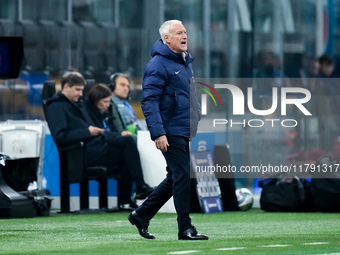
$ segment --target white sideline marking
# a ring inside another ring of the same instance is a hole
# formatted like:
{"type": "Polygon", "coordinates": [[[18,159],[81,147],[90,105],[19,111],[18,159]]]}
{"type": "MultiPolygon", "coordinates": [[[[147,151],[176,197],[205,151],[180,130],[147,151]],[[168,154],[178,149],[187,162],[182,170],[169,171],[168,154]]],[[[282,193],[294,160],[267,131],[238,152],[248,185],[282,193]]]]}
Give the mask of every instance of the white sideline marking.
{"type": "Polygon", "coordinates": [[[287,247],[291,245],[286,245],[276,244],[274,245],[270,245],[256,246],[259,247],[264,248],[279,247],[287,247]]]}
{"type": "Polygon", "coordinates": [[[230,248],[224,248],[214,249],[217,250],[223,251],[228,250],[237,250],[246,249],[246,247],[232,247],[230,248]]]}
{"type": "Polygon", "coordinates": [[[180,251],[172,252],[168,252],[168,254],[189,254],[190,253],[201,252],[197,250],[189,250],[187,251],[180,251]]]}
{"type": "Polygon", "coordinates": [[[318,245],[329,244],[329,242],[316,242],[312,243],[303,243],[303,245],[318,245]]]}
{"type": "Polygon", "coordinates": [[[315,254],[318,255],[340,255],[340,252],[336,252],[338,253],[329,253],[319,254],[315,254]]]}

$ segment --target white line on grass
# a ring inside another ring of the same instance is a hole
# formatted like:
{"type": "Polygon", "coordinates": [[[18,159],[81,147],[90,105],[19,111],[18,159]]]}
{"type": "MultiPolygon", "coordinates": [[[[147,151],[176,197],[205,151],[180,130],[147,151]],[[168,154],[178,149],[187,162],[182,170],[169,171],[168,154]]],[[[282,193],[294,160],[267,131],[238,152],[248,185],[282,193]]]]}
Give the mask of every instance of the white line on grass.
{"type": "Polygon", "coordinates": [[[219,248],[214,250],[218,250],[221,251],[232,250],[237,250],[246,249],[246,247],[231,247],[229,248],[219,248]]]}
{"type": "Polygon", "coordinates": [[[329,242],[316,242],[312,243],[303,243],[303,245],[320,245],[329,244],[329,242]]]}
{"type": "Polygon", "coordinates": [[[336,252],[338,253],[328,253],[318,254],[314,254],[317,255],[340,255],[340,252],[336,252]]]}
{"type": "Polygon", "coordinates": [[[199,252],[201,251],[195,250],[189,250],[187,251],[182,251],[168,252],[168,254],[187,254],[192,253],[199,252]]]}
{"type": "Polygon", "coordinates": [[[287,247],[291,245],[283,245],[279,244],[275,244],[273,245],[268,245],[258,246],[256,247],[266,248],[270,248],[275,247],[273,248],[278,247],[287,247]]]}

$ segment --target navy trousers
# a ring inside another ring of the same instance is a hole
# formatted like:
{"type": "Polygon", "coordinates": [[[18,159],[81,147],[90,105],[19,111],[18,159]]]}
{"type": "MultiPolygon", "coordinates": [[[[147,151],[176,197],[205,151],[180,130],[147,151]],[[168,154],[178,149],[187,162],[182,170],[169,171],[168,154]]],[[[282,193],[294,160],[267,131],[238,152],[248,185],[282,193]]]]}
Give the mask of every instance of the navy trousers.
{"type": "Polygon", "coordinates": [[[168,137],[169,146],[168,151],[163,153],[164,156],[167,163],[167,174],[165,179],[158,185],[150,196],[145,200],[141,206],[136,209],[138,215],[146,220],[151,220],[163,205],[173,196],[175,208],[177,213],[178,228],[179,232],[187,230],[191,225],[191,220],[189,216],[190,210],[190,174],[189,141],[188,139],[181,137],[168,137]]]}

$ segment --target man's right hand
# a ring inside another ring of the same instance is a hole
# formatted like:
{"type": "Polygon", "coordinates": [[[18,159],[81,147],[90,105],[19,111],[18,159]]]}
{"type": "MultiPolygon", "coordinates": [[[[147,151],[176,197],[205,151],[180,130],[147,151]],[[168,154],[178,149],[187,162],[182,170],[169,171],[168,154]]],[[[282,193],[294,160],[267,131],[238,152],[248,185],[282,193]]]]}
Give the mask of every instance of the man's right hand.
{"type": "Polygon", "coordinates": [[[91,134],[91,136],[97,136],[103,133],[104,133],[105,129],[102,129],[97,127],[89,126],[89,128],[88,128],[91,134]]]}
{"type": "Polygon", "coordinates": [[[167,151],[167,147],[170,146],[168,142],[167,138],[164,134],[163,136],[161,136],[156,139],[155,140],[155,144],[157,148],[158,149],[162,151],[162,152],[166,152],[167,151]]]}
{"type": "Polygon", "coordinates": [[[130,132],[128,131],[124,131],[120,133],[122,134],[120,135],[125,136],[129,136],[127,135],[132,136],[134,135],[130,132]]]}

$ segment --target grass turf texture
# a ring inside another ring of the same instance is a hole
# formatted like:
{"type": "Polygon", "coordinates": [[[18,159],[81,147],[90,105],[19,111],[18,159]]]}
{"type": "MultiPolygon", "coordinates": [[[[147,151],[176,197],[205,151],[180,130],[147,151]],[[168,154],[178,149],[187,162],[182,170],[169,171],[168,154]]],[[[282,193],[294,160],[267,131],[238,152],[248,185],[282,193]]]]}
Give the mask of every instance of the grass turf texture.
{"type": "Polygon", "coordinates": [[[193,223],[200,233],[209,235],[210,241],[177,241],[177,234],[176,214],[157,214],[151,222],[149,230],[156,236],[157,240],[146,240],[139,236],[136,228],[127,221],[128,213],[112,213],[85,215],[63,215],[53,214],[48,217],[39,217],[28,219],[0,219],[0,254],[89,254],[93,255],[110,254],[166,254],[170,252],[187,251],[197,251],[192,254],[336,254],[340,254],[340,219],[339,214],[318,213],[268,213],[258,209],[252,209],[246,212],[228,212],[212,214],[191,214],[193,223]],[[288,245],[280,247],[261,247],[270,245],[288,245]],[[230,250],[216,250],[222,248],[233,248],[230,250]],[[306,243],[319,243],[317,244],[304,244],[306,243]]]}

